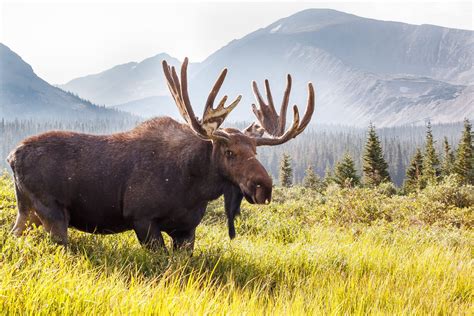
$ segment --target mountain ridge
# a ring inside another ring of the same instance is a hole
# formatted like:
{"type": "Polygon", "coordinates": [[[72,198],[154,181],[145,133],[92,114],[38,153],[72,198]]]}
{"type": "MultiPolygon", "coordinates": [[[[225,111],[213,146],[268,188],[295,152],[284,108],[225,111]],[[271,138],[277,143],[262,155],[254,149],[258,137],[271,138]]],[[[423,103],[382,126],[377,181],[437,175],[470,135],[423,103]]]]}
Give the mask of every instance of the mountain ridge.
{"type": "Polygon", "coordinates": [[[171,65],[177,66],[180,62],[166,53],[160,53],[139,62],[131,62],[118,65],[101,72],[73,79],[65,84],[57,85],[65,90],[72,91],[80,95],[84,95],[89,99],[96,100],[97,103],[111,105],[109,106],[117,105],[152,96],[148,91],[151,90],[158,94],[166,93],[164,79],[159,77],[154,78],[154,74],[161,71],[161,61],[166,58],[171,65]],[[143,84],[138,88],[134,87],[133,92],[128,88],[130,81],[134,77],[139,76],[143,84]]]}
{"type": "Polygon", "coordinates": [[[32,67],[27,63],[17,54],[5,45],[0,42],[0,67],[1,71],[0,84],[0,117],[7,119],[24,118],[35,118],[44,119],[55,118],[68,119],[85,118],[89,119],[100,118],[127,117],[130,115],[119,111],[97,106],[88,101],[82,99],[72,93],[67,92],[51,85],[39,77],[35,74],[32,67]]]}
{"type": "MultiPolygon", "coordinates": [[[[412,122],[423,122],[427,119],[441,123],[457,121],[474,116],[474,71],[472,65],[474,46],[474,32],[429,25],[414,25],[400,22],[375,20],[329,9],[308,9],[278,20],[239,39],[232,40],[199,63],[190,64],[188,73],[190,93],[193,105],[199,113],[213,83],[222,68],[228,67],[229,73],[222,89],[231,98],[238,94],[244,94],[241,103],[228,118],[232,120],[248,121],[253,119],[249,105],[254,102],[250,86],[252,79],[261,84],[266,77],[270,80],[275,98],[280,99],[284,89],[286,73],[292,73],[294,81],[291,102],[299,104],[303,107],[306,102],[306,82],[313,81],[317,91],[315,121],[320,123],[365,125],[372,121],[381,126],[403,125],[412,122]]],[[[160,59],[166,58],[172,66],[179,66],[179,61],[164,52],[141,61],[123,64],[92,75],[74,79],[59,87],[78,94],[97,103],[129,110],[147,117],[162,114],[164,109],[174,108],[162,74],[160,59]]]]}

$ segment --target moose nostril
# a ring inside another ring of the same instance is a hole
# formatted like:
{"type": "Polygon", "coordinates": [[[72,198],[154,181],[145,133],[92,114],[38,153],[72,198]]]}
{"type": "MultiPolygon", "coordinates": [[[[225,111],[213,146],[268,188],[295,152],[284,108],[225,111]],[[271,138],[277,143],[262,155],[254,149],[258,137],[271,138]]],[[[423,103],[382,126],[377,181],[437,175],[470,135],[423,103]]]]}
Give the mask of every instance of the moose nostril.
{"type": "Polygon", "coordinates": [[[270,193],[268,187],[265,183],[259,182],[255,182],[253,183],[254,187],[253,196],[255,200],[255,203],[260,204],[269,204],[271,199],[271,190],[270,193]]]}
{"type": "Polygon", "coordinates": [[[266,189],[268,187],[264,184],[266,183],[260,182],[255,182],[254,185],[255,185],[255,189],[262,190],[266,189]]]}

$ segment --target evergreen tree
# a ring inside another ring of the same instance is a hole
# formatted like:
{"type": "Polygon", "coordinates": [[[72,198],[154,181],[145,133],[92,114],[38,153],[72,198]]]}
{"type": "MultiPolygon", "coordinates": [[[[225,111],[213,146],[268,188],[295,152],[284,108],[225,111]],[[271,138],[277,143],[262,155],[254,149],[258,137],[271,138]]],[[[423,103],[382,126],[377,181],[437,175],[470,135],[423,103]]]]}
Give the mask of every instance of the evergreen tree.
{"type": "Polygon", "coordinates": [[[463,184],[474,184],[474,164],[473,143],[472,126],[469,120],[465,119],[464,124],[464,130],[460,141],[458,146],[457,155],[454,168],[455,173],[458,174],[463,184]]]}
{"type": "Polygon", "coordinates": [[[441,175],[442,177],[446,177],[450,175],[453,171],[454,168],[455,158],[454,154],[449,144],[448,139],[447,137],[444,137],[443,145],[444,153],[443,161],[441,167],[441,175]]]}
{"type": "Polygon", "coordinates": [[[303,182],[304,187],[312,189],[319,189],[321,184],[321,181],[316,173],[315,173],[313,168],[311,164],[310,164],[306,170],[305,172],[305,176],[303,182]]]}
{"type": "Polygon", "coordinates": [[[289,155],[285,153],[284,153],[281,160],[280,165],[279,181],[281,186],[286,187],[292,187],[293,171],[291,165],[291,159],[289,155]]]}
{"type": "Polygon", "coordinates": [[[391,181],[390,176],[388,172],[388,165],[383,157],[383,153],[381,145],[378,137],[376,133],[374,125],[370,124],[369,128],[367,141],[365,147],[363,159],[363,164],[364,182],[368,185],[378,185],[383,182],[387,181],[391,181]]]}
{"type": "Polygon", "coordinates": [[[397,144],[396,158],[396,162],[394,174],[395,174],[395,179],[392,179],[396,185],[400,187],[403,183],[405,174],[405,168],[403,156],[400,143],[399,141],[397,144]]]}
{"type": "Polygon", "coordinates": [[[329,164],[326,165],[325,173],[323,181],[323,187],[326,188],[334,181],[331,169],[329,164]]]}
{"type": "Polygon", "coordinates": [[[440,172],[439,159],[436,152],[434,145],[435,142],[433,138],[431,124],[429,121],[427,125],[426,140],[425,149],[423,157],[423,163],[422,186],[424,187],[428,184],[433,184],[437,183],[440,172]]]}
{"type": "Polygon", "coordinates": [[[423,172],[423,156],[420,148],[417,148],[415,155],[412,158],[410,164],[407,169],[406,174],[404,185],[404,190],[407,192],[412,192],[418,190],[422,188],[422,180],[421,180],[423,172]]]}
{"type": "Polygon", "coordinates": [[[341,186],[346,187],[352,187],[360,184],[360,179],[355,168],[354,162],[351,156],[346,153],[342,160],[336,164],[334,176],[334,181],[341,186]]]}

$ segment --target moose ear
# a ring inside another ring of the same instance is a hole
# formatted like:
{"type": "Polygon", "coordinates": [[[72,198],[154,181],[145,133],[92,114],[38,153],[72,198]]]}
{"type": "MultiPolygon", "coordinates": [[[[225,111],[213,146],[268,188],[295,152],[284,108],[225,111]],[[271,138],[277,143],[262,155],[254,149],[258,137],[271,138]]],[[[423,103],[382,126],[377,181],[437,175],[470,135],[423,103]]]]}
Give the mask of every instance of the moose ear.
{"type": "Polygon", "coordinates": [[[245,129],[244,130],[243,132],[246,136],[254,138],[258,138],[262,137],[265,131],[259,124],[253,123],[245,129]]]}
{"type": "Polygon", "coordinates": [[[225,186],[224,191],[224,195],[225,211],[227,218],[228,227],[228,231],[230,239],[235,238],[236,233],[234,224],[235,216],[240,214],[240,207],[243,197],[243,195],[239,187],[229,183],[229,184],[225,186]]]}

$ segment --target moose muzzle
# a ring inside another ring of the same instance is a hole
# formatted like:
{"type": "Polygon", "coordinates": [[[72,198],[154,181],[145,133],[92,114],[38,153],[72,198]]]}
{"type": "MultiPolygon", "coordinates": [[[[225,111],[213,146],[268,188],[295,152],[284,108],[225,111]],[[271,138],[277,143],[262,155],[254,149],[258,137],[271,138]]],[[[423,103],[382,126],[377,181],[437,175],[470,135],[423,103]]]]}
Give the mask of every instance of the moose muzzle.
{"type": "Polygon", "coordinates": [[[265,175],[255,176],[250,178],[250,179],[239,185],[242,192],[247,201],[252,204],[268,204],[271,202],[272,188],[272,180],[265,171],[265,175]]]}

